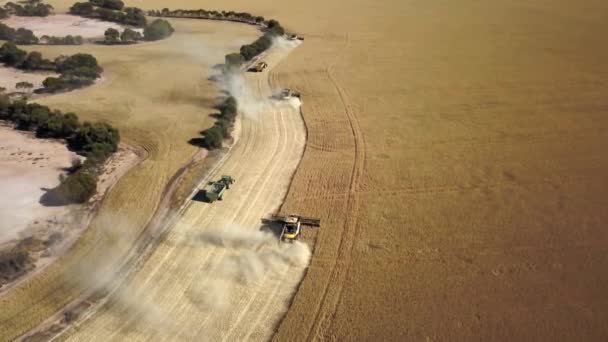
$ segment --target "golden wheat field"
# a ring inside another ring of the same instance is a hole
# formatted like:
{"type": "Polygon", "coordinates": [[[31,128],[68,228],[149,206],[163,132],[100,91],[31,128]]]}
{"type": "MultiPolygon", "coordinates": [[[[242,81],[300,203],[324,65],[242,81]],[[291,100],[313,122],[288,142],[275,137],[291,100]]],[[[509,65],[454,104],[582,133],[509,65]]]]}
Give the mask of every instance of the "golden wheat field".
{"type": "MultiPolygon", "coordinates": [[[[306,42],[271,72],[273,82],[302,91],[303,110],[308,137],[303,157],[281,211],[320,216],[324,223],[317,234],[306,237],[313,247],[312,261],[273,339],[278,340],[605,340],[608,336],[608,304],[604,294],[608,285],[608,256],[607,207],[608,163],[604,150],[608,142],[608,54],[604,34],[608,29],[608,3],[592,0],[471,1],[367,0],[342,1],[232,1],[154,0],[128,3],[146,8],[197,8],[241,10],[277,19],[287,28],[304,36],[306,42]]],[[[129,115],[128,97],[136,88],[118,84],[116,91],[107,91],[107,109],[92,105],[86,115],[107,119],[120,128],[126,141],[158,152],[119,182],[109,195],[100,213],[130,213],[134,225],[116,227],[134,236],[158,202],[163,184],[194,152],[194,148],[166,146],[170,139],[153,140],[167,131],[170,114],[154,114],[165,119],[165,125],[151,124],[143,115],[129,115]],[[123,99],[123,105],[116,105],[110,95],[123,99]]],[[[2,298],[0,340],[10,339],[35,325],[69,300],[70,286],[52,281],[63,260],[29,285],[2,298]]],[[[167,95],[165,87],[148,92],[149,82],[138,83],[128,66],[117,66],[115,74],[108,66],[107,77],[123,77],[143,87],[134,104],[167,95]]],[[[67,260],[92,250],[98,238],[94,224],[67,260]]],[[[140,45],[136,49],[151,49],[139,57],[147,62],[163,54],[155,46],[174,44],[172,39],[155,45],[140,45]]],[[[255,37],[254,29],[226,23],[242,37],[255,37]]],[[[202,129],[179,120],[181,138],[202,129]]],[[[63,95],[43,100],[50,105],[69,109],[63,95]]],[[[105,61],[137,59],[131,52],[119,55],[112,51],[105,61]]],[[[78,94],[95,95],[96,87],[64,96],[74,98],[78,94]]],[[[93,51],[106,68],[102,46],[93,51]]],[[[184,92],[177,89],[171,99],[177,103],[184,92]]],[[[187,21],[181,29],[207,24],[187,21]]],[[[50,2],[60,7],[71,3],[63,0],[50,2]]]]}

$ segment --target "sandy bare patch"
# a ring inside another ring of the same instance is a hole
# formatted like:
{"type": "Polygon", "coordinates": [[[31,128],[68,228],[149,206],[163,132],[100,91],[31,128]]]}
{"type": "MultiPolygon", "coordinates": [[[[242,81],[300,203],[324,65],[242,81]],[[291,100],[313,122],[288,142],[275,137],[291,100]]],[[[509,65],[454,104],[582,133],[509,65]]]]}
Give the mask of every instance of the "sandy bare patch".
{"type": "Polygon", "coordinates": [[[66,146],[58,140],[36,139],[33,134],[16,131],[4,124],[0,129],[0,187],[6,195],[0,198],[0,254],[18,250],[27,252],[33,264],[25,266],[18,272],[28,272],[8,281],[0,282],[0,288],[3,292],[25,281],[42,270],[70,248],[81,233],[85,230],[96,213],[102,198],[113,185],[130,169],[145,157],[144,152],[127,145],[120,145],[118,151],[112,155],[104,165],[98,181],[97,192],[87,204],[50,207],[42,206],[38,201],[45,188],[51,188],[59,184],[59,175],[63,173],[66,166],[70,166],[73,158],[83,158],[67,150],[66,146]]]}
{"type": "Polygon", "coordinates": [[[55,140],[43,139],[37,139],[30,133],[23,133],[6,126],[0,126],[0,188],[2,192],[0,199],[0,244],[16,238],[32,222],[48,219],[53,220],[57,217],[65,214],[66,207],[46,207],[39,203],[40,197],[45,193],[44,188],[53,188],[59,184],[59,175],[66,173],[63,169],[70,166],[72,158],[81,158],[76,154],[69,151],[64,144],[55,140]]]}
{"type": "Polygon", "coordinates": [[[64,14],[59,14],[46,17],[23,17],[13,16],[1,21],[5,24],[14,28],[22,27],[33,31],[36,36],[40,37],[44,35],[55,36],[79,35],[85,38],[92,38],[103,37],[105,30],[112,28],[122,31],[123,27],[118,24],[64,14]]]}
{"type": "Polygon", "coordinates": [[[17,82],[28,82],[34,85],[33,89],[42,88],[42,83],[47,77],[56,76],[58,74],[51,72],[26,72],[12,68],[0,67],[0,87],[5,87],[7,93],[13,92],[17,90],[15,86],[17,82]]]}

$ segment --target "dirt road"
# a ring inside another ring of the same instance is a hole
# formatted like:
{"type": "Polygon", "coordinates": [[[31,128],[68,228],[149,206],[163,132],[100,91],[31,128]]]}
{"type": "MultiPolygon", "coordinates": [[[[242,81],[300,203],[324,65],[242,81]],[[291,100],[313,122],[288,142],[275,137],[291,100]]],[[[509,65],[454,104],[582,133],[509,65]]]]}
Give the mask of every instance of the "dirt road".
{"type": "MultiPolygon", "coordinates": [[[[271,336],[275,325],[287,308],[287,303],[302,275],[307,262],[307,248],[302,245],[279,245],[275,236],[259,231],[261,218],[277,210],[285,195],[292,176],[303,152],[305,141],[305,128],[298,107],[292,104],[270,99],[272,92],[267,72],[259,74],[247,73],[244,92],[247,113],[242,120],[240,137],[222,166],[211,178],[215,179],[224,173],[237,179],[223,200],[213,204],[191,201],[183,216],[133,279],[116,293],[106,307],[77,330],[69,340],[144,340],[153,338],[157,340],[190,339],[228,340],[267,339],[271,336]]],[[[272,67],[291,50],[274,48],[266,59],[272,67]]]]}

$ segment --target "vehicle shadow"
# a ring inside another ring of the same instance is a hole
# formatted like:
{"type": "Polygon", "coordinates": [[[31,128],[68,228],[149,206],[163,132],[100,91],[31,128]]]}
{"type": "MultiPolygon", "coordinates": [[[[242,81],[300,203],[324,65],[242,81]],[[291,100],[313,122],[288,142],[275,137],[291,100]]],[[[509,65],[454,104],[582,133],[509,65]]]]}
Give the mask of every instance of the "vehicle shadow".
{"type": "Polygon", "coordinates": [[[207,201],[206,190],[199,190],[192,198],[193,201],[208,203],[209,203],[208,199],[207,201]]]}
{"type": "Polygon", "coordinates": [[[283,224],[280,222],[267,219],[262,219],[261,222],[262,224],[259,230],[259,231],[266,232],[273,234],[277,239],[280,238],[282,231],[283,224]]]}

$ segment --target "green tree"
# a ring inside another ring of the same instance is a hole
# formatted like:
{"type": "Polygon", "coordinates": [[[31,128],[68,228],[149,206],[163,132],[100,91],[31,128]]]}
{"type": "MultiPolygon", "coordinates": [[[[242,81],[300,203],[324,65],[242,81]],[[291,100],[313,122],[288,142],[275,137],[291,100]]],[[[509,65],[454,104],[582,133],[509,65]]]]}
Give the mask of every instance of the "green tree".
{"type": "Polygon", "coordinates": [[[13,39],[16,44],[21,44],[25,45],[34,44],[38,43],[38,39],[33,33],[33,31],[23,28],[18,28],[15,32],[13,39]]]}
{"type": "Polygon", "coordinates": [[[15,31],[14,29],[2,23],[0,23],[0,40],[4,40],[11,41],[14,39],[15,31]]]}
{"type": "Polygon", "coordinates": [[[34,87],[34,85],[32,83],[24,81],[20,82],[17,82],[16,84],[16,88],[19,89],[30,89],[34,87]]]}
{"type": "Polygon", "coordinates": [[[22,67],[25,69],[31,70],[35,70],[39,68],[42,64],[43,60],[41,52],[33,51],[28,54],[23,63],[22,67]]]}
{"type": "Polygon", "coordinates": [[[105,43],[110,44],[114,44],[118,42],[119,42],[119,38],[120,34],[119,31],[113,28],[108,28],[105,32],[104,34],[105,38],[105,43]]]}
{"type": "Polygon", "coordinates": [[[104,158],[111,153],[116,151],[120,138],[118,130],[106,123],[86,123],[76,131],[75,135],[69,140],[69,145],[76,150],[87,152],[97,158],[103,159],[104,158]]]}
{"type": "Polygon", "coordinates": [[[120,37],[123,42],[132,42],[137,41],[142,39],[142,34],[129,28],[126,28],[123,32],[120,37]]]}
{"type": "Polygon", "coordinates": [[[166,38],[170,36],[174,31],[174,30],[168,21],[161,19],[156,19],[150,24],[144,28],[144,39],[150,41],[158,40],[166,38]]]}
{"type": "Polygon", "coordinates": [[[98,78],[102,70],[97,61],[92,55],[88,54],[79,53],[68,57],[62,56],[57,58],[55,62],[58,72],[65,76],[69,75],[71,76],[87,78],[91,79],[98,78]]]}
{"type": "Polygon", "coordinates": [[[83,2],[76,2],[75,4],[70,7],[69,12],[71,14],[82,16],[90,16],[92,15],[94,11],[94,7],[91,3],[83,2]]]}
{"type": "Polygon", "coordinates": [[[223,137],[221,131],[215,125],[214,127],[207,129],[204,133],[204,143],[205,147],[211,150],[212,149],[216,149],[221,147],[222,145],[223,137]]]}
{"type": "Polygon", "coordinates": [[[50,191],[46,198],[51,197],[48,201],[54,204],[84,203],[92,197],[96,193],[97,180],[94,174],[90,171],[84,168],[82,168],[75,173],[61,180],[60,185],[50,191]]]}
{"type": "Polygon", "coordinates": [[[144,11],[139,8],[133,7],[124,8],[124,15],[125,13],[124,21],[121,22],[126,25],[131,25],[139,27],[145,27],[147,22],[144,11]]]}
{"type": "Polygon", "coordinates": [[[19,66],[25,60],[26,56],[26,51],[19,49],[14,43],[10,42],[5,42],[0,48],[0,62],[2,62],[9,66],[19,66]]]}

